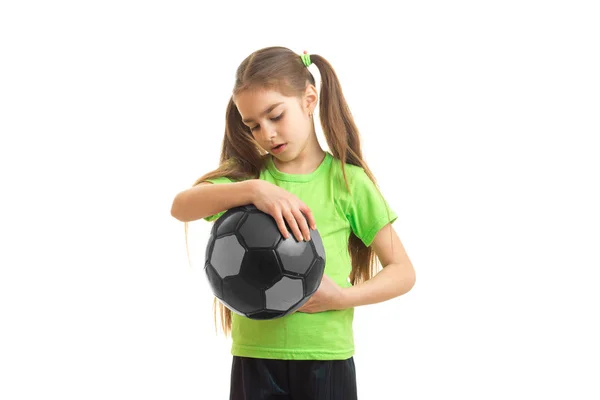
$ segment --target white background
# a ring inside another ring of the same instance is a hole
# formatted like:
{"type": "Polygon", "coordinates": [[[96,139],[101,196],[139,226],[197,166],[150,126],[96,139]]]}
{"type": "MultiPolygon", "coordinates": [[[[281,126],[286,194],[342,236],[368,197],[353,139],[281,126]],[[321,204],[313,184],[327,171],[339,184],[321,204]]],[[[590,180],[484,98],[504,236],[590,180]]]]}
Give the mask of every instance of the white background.
{"type": "Polygon", "coordinates": [[[191,268],[186,255],[183,225],[169,215],[173,197],[218,163],[225,111],[238,64],[252,51],[277,44],[326,57],[336,69],[361,133],[365,156],[388,200],[400,216],[395,225],[418,274],[413,291],[389,302],[356,309],[355,321],[359,394],[361,399],[600,399],[598,284],[600,229],[599,173],[600,93],[599,14],[590,1],[450,1],[389,2],[236,2],[124,1],[4,1],[0,7],[0,218],[0,399],[227,399],[231,358],[228,340],[215,334],[212,316],[212,297],[202,271],[204,245],[211,225],[200,221],[190,224],[191,268]]]}

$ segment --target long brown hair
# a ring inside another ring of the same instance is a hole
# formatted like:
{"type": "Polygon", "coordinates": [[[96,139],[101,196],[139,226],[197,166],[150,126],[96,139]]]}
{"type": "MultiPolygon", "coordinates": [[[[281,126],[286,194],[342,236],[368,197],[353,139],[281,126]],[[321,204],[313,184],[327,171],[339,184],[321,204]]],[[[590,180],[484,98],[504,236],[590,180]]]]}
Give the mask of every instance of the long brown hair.
{"type": "MultiPolygon", "coordinates": [[[[261,172],[265,166],[266,154],[254,139],[248,127],[244,124],[233,99],[235,95],[250,88],[259,88],[274,89],[287,96],[302,96],[308,83],[315,85],[315,79],[298,54],[285,47],[267,47],[250,54],[238,67],[233,92],[226,109],[225,131],[221,149],[220,164],[218,168],[203,175],[194,182],[193,186],[209,179],[226,177],[234,181],[259,178],[261,172]]],[[[332,155],[341,162],[343,175],[347,190],[350,191],[344,167],[346,163],[361,167],[372,181],[376,184],[374,176],[363,159],[360,142],[359,132],[343,94],[339,80],[333,68],[327,60],[319,55],[311,54],[310,59],[318,68],[321,78],[320,101],[320,120],[323,132],[332,155]]],[[[348,247],[352,265],[350,281],[353,285],[371,278],[376,273],[377,265],[376,255],[371,247],[368,247],[351,231],[348,247]]],[[[231,331],[231,311],[214,297],[214,308],[215,328],[217,313],[220,317],[222,329],[227,337],[231,331]]],[[[188,227],[186,222],[185,229],[187,246],[188,227]]]]}

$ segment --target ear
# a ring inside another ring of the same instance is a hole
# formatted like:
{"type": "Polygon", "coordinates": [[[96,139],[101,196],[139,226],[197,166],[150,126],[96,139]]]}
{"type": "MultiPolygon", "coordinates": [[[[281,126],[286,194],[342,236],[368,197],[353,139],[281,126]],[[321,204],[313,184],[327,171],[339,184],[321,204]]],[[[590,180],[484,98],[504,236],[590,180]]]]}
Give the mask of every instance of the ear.
{"type": "Polygon", "coordinates": [[[304,109],[307,113],[309,112],[313,114],[315,110],[318,99],[318,95],[317,90],[314,85],[310,84],[306,87],[303,99],[303,103],[304,109]]]}

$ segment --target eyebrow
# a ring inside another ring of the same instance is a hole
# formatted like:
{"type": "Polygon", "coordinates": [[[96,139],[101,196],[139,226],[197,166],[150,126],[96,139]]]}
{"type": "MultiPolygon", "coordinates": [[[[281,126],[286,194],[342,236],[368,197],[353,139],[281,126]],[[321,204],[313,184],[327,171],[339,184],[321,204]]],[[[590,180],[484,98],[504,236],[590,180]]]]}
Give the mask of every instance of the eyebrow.
{"type": "MultiPolygon", "coordinates": [[[[276,107],[284,103],[282,102],[278,102],[280,103],[276,103],[270,106],[261,113],[261,116],[266,114],[270,112],[276,107]]],[[[254,120],[252,119],[243,119],[242,121],[243,123],[254,122],[254,120]]]]}

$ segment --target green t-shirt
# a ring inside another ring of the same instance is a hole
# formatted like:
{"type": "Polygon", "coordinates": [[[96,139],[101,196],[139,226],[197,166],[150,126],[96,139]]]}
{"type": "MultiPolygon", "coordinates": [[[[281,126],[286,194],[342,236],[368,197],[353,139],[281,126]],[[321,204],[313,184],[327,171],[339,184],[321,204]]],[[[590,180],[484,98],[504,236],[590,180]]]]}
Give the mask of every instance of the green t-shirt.
{"type": "MultiPolygon", "coordinates": [[[[272,183],[298,196],[312,211],[326,254],[326,263],[324,273],[342,287],[350,287],[351,260],[347,246],[351,231],[369,247],[378,231],[388,223],[395,221],[397,217],[362,168],[349,164],[345,168],[352,196],[348,192],[345,186],[340,162],[327,151],[324,160],[311,174],[290,174],[279,171],[270,157],[265,168],[258,178],[272,183]]],[[[354,308],[312,314],[299,312],[272,320],[253,320],[232,312],[232,355],[267,359],[324,360],[346,359],[354,355],[353,315],[354,308]]],[[[208,180],[213,183],[226,183],[231,182],[227,177],[208,180]]],[[[210,222],[218,219],[225,211],[204,219],[210,222]]]]}

